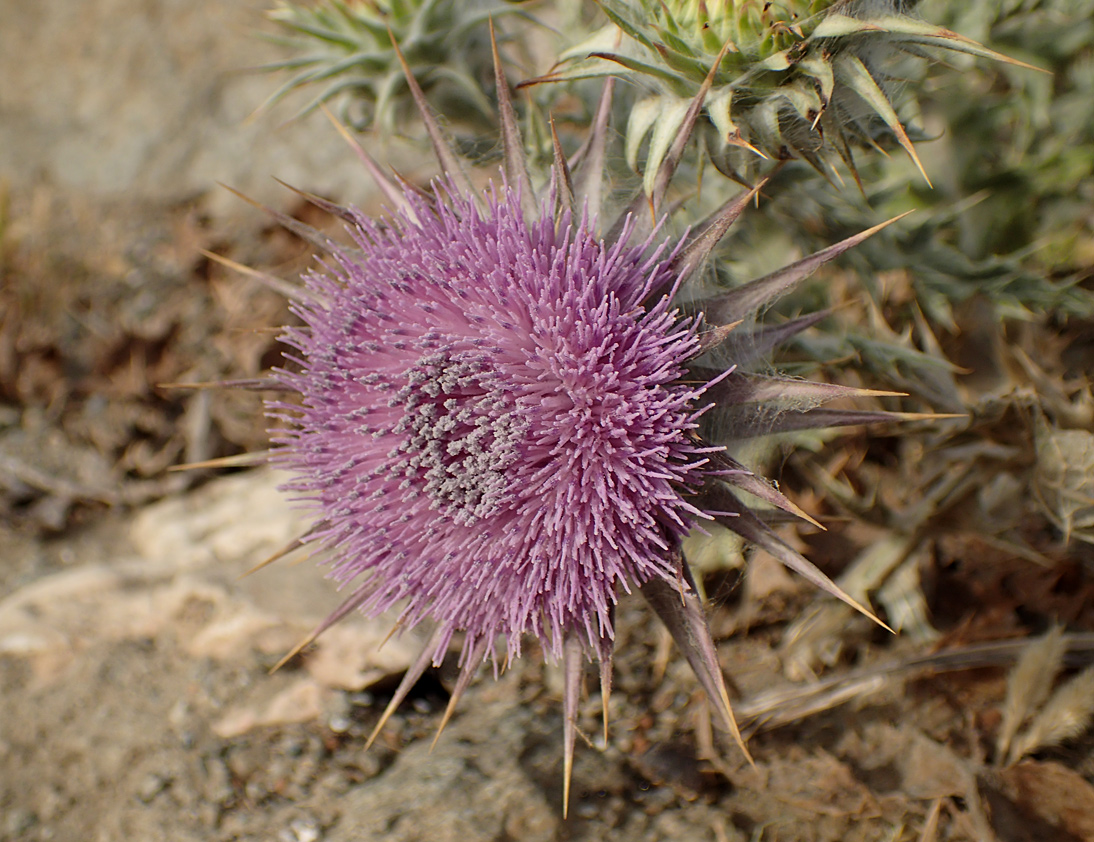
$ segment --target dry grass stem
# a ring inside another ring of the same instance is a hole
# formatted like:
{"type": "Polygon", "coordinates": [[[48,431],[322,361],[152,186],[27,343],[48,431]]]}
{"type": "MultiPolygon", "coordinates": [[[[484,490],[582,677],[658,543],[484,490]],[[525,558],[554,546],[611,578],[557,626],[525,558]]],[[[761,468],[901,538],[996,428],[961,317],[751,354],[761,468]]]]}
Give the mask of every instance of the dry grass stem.
{"type": "Polygon", "coordinates": [[[996,758],[1001,759],[1006,757],[1017,732],[1035,710],[1041,706],[1048,697],[1055,679],[1062,665],[1065,651],[1062,628],[1055,625],[1042,637],[1029,644],[1008,677],[1007,689],[1002,722],[996,743],[996,758]]]}
{"type": "Polygon", "coordinates": [[[918,838],[918,842],[936,842],[938,823],[942,805],[942,799],[936,799],[933,804],[927,816],[922,830],[918,838]]]}
{"type": "MultiPolygon", "coordinates": [[[[852,670],[805,684],[789,685],[765,691],[736,703],[733,709],[746,735],[792,723],[835,707],[849,701],[862,699],[887,687],[893,682],[933,674],[990,667],[1003,667],[1015,664],[1029,646],[1025,639],[978,644],[895,660],[874,666],[852,670]]],[[[1094,633],[1062,635],[1065,651],[1065,664],[1069,666],[1085,666],[1094,662],[1094,633]]]]}
{"type": "Polygon", "coordinates": [[[1023,733],[1014,741],[1008,756],[1008,765],[1017,761],[1027,754],[1040,748],[1059,744],[1080,734],[1089,726],[1094,713],[1094,668],[1087,668],[1060,688],[1052,697],[1023,733]]]}

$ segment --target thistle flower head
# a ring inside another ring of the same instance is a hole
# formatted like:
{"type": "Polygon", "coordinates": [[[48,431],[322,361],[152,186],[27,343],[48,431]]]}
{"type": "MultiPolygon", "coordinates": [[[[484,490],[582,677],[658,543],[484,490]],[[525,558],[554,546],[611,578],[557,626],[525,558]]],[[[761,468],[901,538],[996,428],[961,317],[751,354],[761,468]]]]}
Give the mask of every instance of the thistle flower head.
{"type": "Polygon", "coordinates": [[[349,601],[363,610],[380,613],[398,604],[406,626],[430,617],[442,632],[436,647],[442,654],[455,630],[464,631],[464,655],[504,635],[510,657],[519,656],[522,635],[534,635],[557,657],[568,634],[579,637],[584,648],[606,659],[613,634],[611,611],[618,590],[678,574],[669,553],[698,513],[686,494],[701,485],[705,461],[693,434],[701,390],[680,384],[686,361],[698,352],[697,326],[669,308],[666,296],[644,305],[649,292],[672,282],[670,253],[596,239],[590,219],[525,218],[514,190],[494,192],[480,211],[471,199],[438,184],[432,203],[411,194],[406,208],[383,226],[359,216],[353,231],[359,254],[341,253],[336,270],[307,279],[315,298],[296,306],[306,328],[288,330],[287,339],[300,352],[300,370],[277,374],[279,384],[303,396],[303,407],[277,407],[286,422],[277,457],[296,476],[290,487],[308,501],[325,525],[313,538],[334,551],[333,579],[358,583],[349,601]]]}

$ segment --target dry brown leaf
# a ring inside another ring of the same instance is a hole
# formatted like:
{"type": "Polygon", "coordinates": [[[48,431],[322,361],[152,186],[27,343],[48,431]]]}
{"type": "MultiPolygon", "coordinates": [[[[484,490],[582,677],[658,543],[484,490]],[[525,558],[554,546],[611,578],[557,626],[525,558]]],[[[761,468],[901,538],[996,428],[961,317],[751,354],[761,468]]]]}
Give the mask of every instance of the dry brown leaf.
{"type": "Polygon", "coordinates": [[[1046,515],[1063,533],[1066,541],[1072,537],[1094,544],[1094,442],[1094,435],[1085,430],[1061,430],[1050,424],[1039,414],[1036,419],[1035,436],[1037,462],[1034,477],[1034,491],[1046,515]]]}
{"type": "Polygon", "coordinates": [[[1058,763],[1027,760],[1001,772],[999,782],[1003,793],[1024,811],[1056,829],[1053,840],[1075,839],[1084,842],[1094,842],[1094,787],[1076,772],[1058,763]]]}
{"type": "MultiPolygon", "coordinates": [[[[786,630],[779,648],[787,677],[795,682],[815,677],[817,667],[835,665],[847,639],[847,627],[854,614],[846,605],[825,599],[814,604],[811,609],[803,612],[786,630]]],[[[891,534],[877,540],[860,553],[837,580],[837,585],[857,600],[866,602],[868,594],[879,587],[906,558],[913,549],[914,539],[898,534],[891,534]]]]}
{"type": "Polygon", "coordinates": [[[889,624],[897,631],[918,643],[932,643],[938,639],[940,633],[931,625],[929,608],[921,584],[920,572],[927,564],[930,546],[925,542],[918,545],[877,592],[876,600],[884,607],[889,624]]]}

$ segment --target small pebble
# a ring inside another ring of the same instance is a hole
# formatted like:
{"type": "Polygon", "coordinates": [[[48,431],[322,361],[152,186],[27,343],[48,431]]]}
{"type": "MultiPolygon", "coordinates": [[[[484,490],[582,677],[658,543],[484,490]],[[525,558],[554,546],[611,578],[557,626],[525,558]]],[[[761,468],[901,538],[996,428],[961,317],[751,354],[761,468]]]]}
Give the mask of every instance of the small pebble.
{"type": "Polygon", "coordinates": [[[170,782],[170,778],[164,775],[157,773],[149,773],[142,781],[138,787],[137,794],[138,798],[144,803],[149,803],[161,792],[167,787],[170,782]]]}
{"type": "Polygon", "coordinates": [[[283,829],[278,836],[278,842],[319,842],[321,834],[318,824],[313,817],[292,819],[288,828],[283,829]]]}

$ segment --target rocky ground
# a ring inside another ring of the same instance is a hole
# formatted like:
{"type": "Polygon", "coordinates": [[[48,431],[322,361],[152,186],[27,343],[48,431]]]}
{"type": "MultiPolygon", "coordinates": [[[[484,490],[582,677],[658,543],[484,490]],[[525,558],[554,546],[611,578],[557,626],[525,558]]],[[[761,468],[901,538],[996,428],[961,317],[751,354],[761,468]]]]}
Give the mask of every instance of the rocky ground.
{"type": "MultiPolygon", "coordinates": [[[[571,818],[561,820],[559,676],[530,659],[498,680],[478,683],[433,751],[429,744],[453,676],[444,670],[425,680],[368,753],[363,742],[419,640],[398,637],[379,648],[388,626],[356,618],[329,632],[309,654],[270,676],[269,669],[332,605],[332,593],[310,564],[275,566],[240,581],[241,572],[288,541],[300,527],[266,470],[228,476],[127,515],[106,515],[50,539],[7,533],[5,598],[0,604],[2,838],[14,840],[322,840],[782,839],[863,840],[915,838],[937,805],[944,805],[942,839],[974,839],[984,817],[953,806],[983,789],[1003,792],[1015,770],[996,772],[982,765],[983,717],[1002,696],[1001,674],[881,684],[857,706],[842,707],[752,739],[753,768],[719,734],[714,758],[704,757],[705,711],[685,666],[669,658],[642,605],[626,602],[610,745],[579,746],[571,818]]],[[[724,663],[747,701],[785,685],[769,630],[723,645],[724,663]]],[[[1089,806],[1089,784],[1062,764],[1051,768],[1089,806]]],[[[598,734],[599,697],[592,693],[581,721],[586,734],[598,734]]],[[[791,587],[780,595],[801,606],[802,591],[791,587]]],[[[915,649],[888,643],[884,658],[915,649]]]]}
{"type": "MultiPolygon", "coordinates": [[[[569,819],[562,820],[560,676],[533,653],[493,682],[486,676],[471,689],[434,749],[429,745],[452,686],[451,666],[427,674],[369,752],[363,743],[420,643],[412,634],[384,643],[390,624],[353,617],[272,675],[270,668],[338,602],[312,561],[284,561],[243,579],[242,574],[303,530],[269,470],[174,473],[167,466],[263,449],[260,397],[250,393],[162,388],[162,384],[252,376],[277,358],[268,327],[286,317],[280,296],[209,261],[203,250],[292,276],[309,260],[304,246],[217,185],[218,180],[315,224],[326,224],[272,180],[272,176],[334,198],[367,202],[367,183],[335,132],[320,118],[284,123],[291,110],[251,114],[271,89],[270,79],[244,71],[273,55],[251,32],[262,25],[263,0],[45,0],[0,5],[0,533],[0,841],[169,840],[501,842],[505,840],[816,840],[1094,840],[1094,759],[1085,736],[1006,767],[994,755],[1011,667],[1030,634],[1064,621],[1069,668],[1090,662],[1094,607],[1090,552],[1066,546],[1048,526],[1032,530],[1044,553],[1024,559],[990,541],[968,538],[940,545],[924,588],[941,640],[896,639],[844,617],[833,652],[803,661],[790,658],[784,634],[791,621],[814,609],[813,592],[761,557],[743,581],[734,573],[711,578],[712,620],[755,761],[753,766],[711,725],[695,681],[639,601],[623,601],[610,740],[602,744],[595,676],[588,676],[569,819]],[[810,682],[809,668],[835,683],[810,682]]],[[[831,539],[805,538],[820,561],[868,546],[873,535],[834,527],[831,539]]]]}

